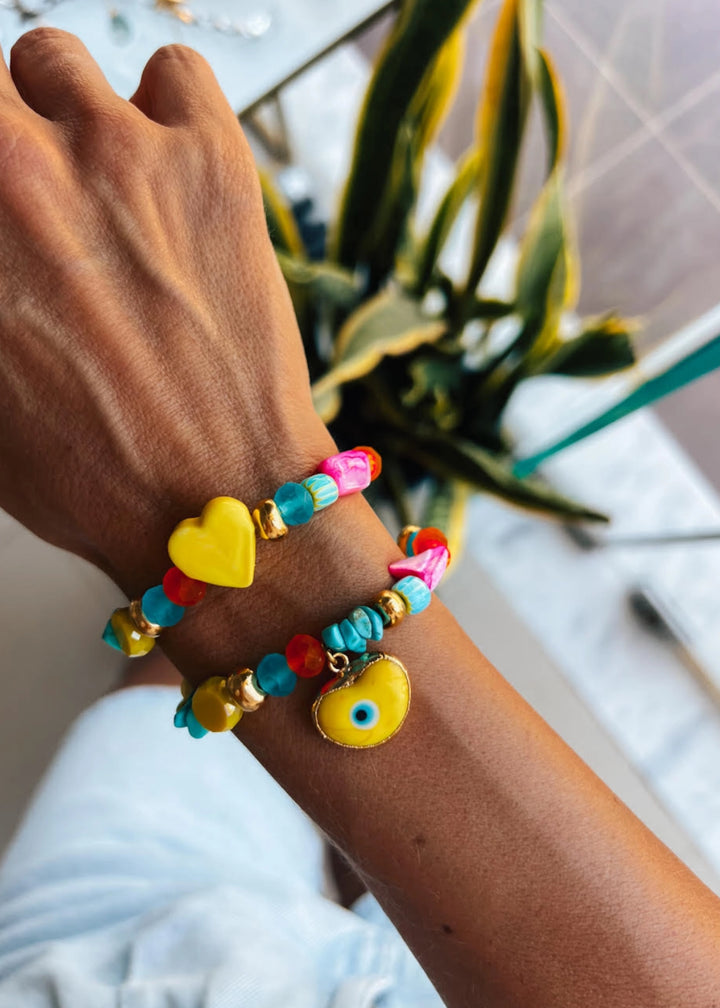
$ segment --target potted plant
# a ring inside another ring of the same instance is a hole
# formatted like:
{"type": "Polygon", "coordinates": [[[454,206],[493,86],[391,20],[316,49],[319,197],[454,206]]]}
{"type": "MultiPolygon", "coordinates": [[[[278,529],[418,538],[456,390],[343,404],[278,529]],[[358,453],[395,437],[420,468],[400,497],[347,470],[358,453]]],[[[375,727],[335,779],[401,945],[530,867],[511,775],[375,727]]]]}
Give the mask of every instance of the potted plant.
{"type": "Polygon", "coordinates": [[[269,228],[294,304],[305,346],[317,409],[343,447],[372,442],[384,458],[381,490],[393,504],[402,523],[410,521],[408,488],[422,479],[429,484],[421,523],[450,526],[451,538],[461,524],[462,504],[469,489],[491,492],[509,502],[563,519],[604,520],[602,515],[559,494],[535,477],[520,479],[513,473],[513,445],[502,425],[505,408],[517,385],[539,375],[602,376],[633,365],[632,325],[613,314],[581,321],[569,336],[565,327],[577,303],[577,264],[563,189],[566,125],[562,91],[549,54],[541,46],[541,0],[503,0],[495,28],[484,87],[478,103],[476,134],[427,227],[419,228],[417,209],[424,157],[453,98],[462,62],[464,24],[473,0],[404,0],[393,28],[375,64],[359,118],[349,172],[321,260],[309,257],[288,204],[268,174],[262,176],[269,228]],[[507,226],[522,145],[532,102],[541,107],[548,152],[545,177],[520,244],[512,299],[486,297],[483,285],[491,258],[507,226]],[[474,215],[473,239],[463,276],[449,276],[442,264],[443,250],[463,207],[474,215]]]}

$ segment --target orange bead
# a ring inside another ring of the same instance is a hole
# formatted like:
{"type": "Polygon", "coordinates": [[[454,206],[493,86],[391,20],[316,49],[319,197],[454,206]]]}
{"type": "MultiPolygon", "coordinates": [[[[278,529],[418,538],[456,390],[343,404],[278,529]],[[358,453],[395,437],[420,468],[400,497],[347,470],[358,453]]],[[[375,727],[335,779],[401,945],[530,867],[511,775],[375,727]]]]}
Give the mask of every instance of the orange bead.
{"type": "Polygon", "coordinates": [[[371,447],[365,446],[358,446],[353,450],[361,451],[367,455],[370,464],[371,476],[371,480],[374,481],[380,474],[382,470],[382,459],[378,452],[371,447]]]}
{"type": "Polygon", "coordinates": [[[416,556],[428,549],[439,546],[448,547],[447,539],[443,532],[437,528],[433,527],[427,527],[421,529],[416,535],[412,543],[412,552],[416,556]]]}
{"type": "Polygon", "coordinates": [[[300,634],[294,636],[287,645],[285,651],[285,658],[289,666],[296,675],[305,678],[313,677],[321,673],[325,668],[327,659],[325,649],[320,641],[310,635],[300,634]]]}
{"type": "Polygon", "coordinates": [[[195,605],[203,599],[207,590],[207,583],[187,576],[176,567],[171,567],[166,573],[163,579],[162,585],[164,593],[171,602],[184,607],[195,605]]]}

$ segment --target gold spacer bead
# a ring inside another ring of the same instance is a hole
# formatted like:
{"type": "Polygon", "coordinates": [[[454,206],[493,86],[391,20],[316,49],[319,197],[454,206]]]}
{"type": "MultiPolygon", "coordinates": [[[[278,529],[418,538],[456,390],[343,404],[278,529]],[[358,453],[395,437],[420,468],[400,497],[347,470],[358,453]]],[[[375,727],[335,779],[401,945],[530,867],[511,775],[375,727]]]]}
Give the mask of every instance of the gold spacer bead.
{"type": "Polygon", "coordinates": [[[258,504],[252,513],[257,532],[263,540],[273,540],[281,538],[287,534],[288,528],[284,521],[277,505],[272,499],[265,499],[258,504]]]}
{"type": "Polygon", "coordinates": [[[129,605],[128,610],[131,622],[137,631],[142,634],[149,637],[155,638],[159,636],[163,628],[162,626],[151,622],[146,618],[143,612],[140,600],[132,600],[129,605]]]}
{"type": "Polygon", "coordinates": [[[384,589],[375,598],[373,604],[384,613],[388,620],[388,625],[392,627],[396,625],[402,621],[407,613],[407,609],[403,600],[399,593],[391,589],[384,589]]]}
{"type": "Polygon", "coordinates": [[[403,554],[407,555],[407,543],[408,539],[412,534],[421,531],[420,527],[415,525],[405,525],[402,529],[397,538],[397,543],[403,554]]]}
{"type": "Polygon", "coordinates": [[[254,712],[261,706],[266,696],[258,691],[252,682],[253,670],[246,668],[227,676],[226,689],[235,704],[245,712],[254,712]]]}

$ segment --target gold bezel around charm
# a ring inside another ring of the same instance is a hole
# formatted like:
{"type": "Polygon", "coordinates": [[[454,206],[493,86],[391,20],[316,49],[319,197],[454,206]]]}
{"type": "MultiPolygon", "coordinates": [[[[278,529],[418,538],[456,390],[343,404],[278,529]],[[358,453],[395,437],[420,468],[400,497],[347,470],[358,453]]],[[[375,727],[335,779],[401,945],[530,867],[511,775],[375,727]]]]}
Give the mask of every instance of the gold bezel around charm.
{"type": "Polygon", "coordinates": [[[354,659],[334,681],[330,680],[314,700],[311,711],[314,725],[324,739],[344,748],[357,749],[374,748],[387,742],[399,731],[405,720],[410,706],[411,694],[410,680],[405,666],[395,656],[380,652],[362,654],[354,659]],[[375,706],[377,718],[375,722],[366,726],[350,721],[355,704],[348,703],[347,690],[359,691],[359,681],[369,672],[374,681],[373,670],[392,673],[393,682],[386,674],[380,681],[366,682],[371,695],[358,697],[358,702],[375,706]],[[336,708],[328,719],[328,706],[336,708]],[[382,663],[389,663],[390,668],[379,668],[382,663]],[[327,722],[337,718],[336,724],[331,725],[327,722]],[[386,727],[390,727],[386,735],[381,735],[386,727]],[[389,719],[389,726],[382,724],[389,719]],[[347,741],[353,737],[358,741],[347,741]],[[365,737],[365,732],[373,732],[365,737]]]}
{"type": "Polygon", "coordinates": [[[145,636],[155,638],[159,636],[163,628],[161,625],[153,623],[146,618],[142,610],[141,600],[134,600],[129,603],[128,611],[131,622],[137,631],[145,636]]]}

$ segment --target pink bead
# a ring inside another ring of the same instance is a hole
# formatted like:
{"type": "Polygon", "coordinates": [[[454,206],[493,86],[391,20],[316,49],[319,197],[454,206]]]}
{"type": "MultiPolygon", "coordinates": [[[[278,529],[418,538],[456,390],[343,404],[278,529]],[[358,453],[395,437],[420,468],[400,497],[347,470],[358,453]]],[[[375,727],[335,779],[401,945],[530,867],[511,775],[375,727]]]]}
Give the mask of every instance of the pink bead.
{"type": "Polygon", "coordinates": [[[445,546],[437,546],[426,550],[415,556],[408,557],[391,563],[388,568],[390,575],[397,579],[410,574],[420,578],[430,590],[434,591],[444,574],[448,564],[449,552],[445,546]]]}
{"type": "Polygon", "coordinates": [[[370,484],[372,474],[370,460],[365,452],[357,450],[349,450],[329,457],[319,464],[318,471],[332,477],[338,485],[339,496],[344,496],[364,489],[370,484]]]}

